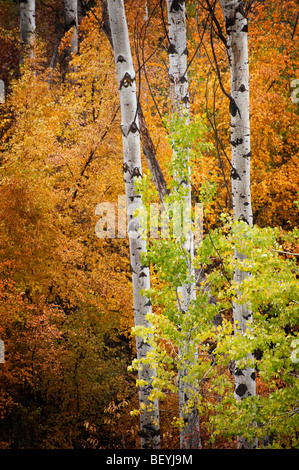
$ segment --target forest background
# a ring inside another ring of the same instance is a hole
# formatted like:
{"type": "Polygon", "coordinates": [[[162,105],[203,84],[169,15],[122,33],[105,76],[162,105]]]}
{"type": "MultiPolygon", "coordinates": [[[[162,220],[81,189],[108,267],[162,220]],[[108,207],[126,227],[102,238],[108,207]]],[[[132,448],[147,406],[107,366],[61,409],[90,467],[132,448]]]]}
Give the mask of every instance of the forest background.
{"type": "MultiPolygon", "coordinates": [[[[0,221],[0,337],[5,343],[5,362],[0,365],[0,448],[139,448],[138,394],[135,372],[128,369],[136,355],[132,303],[132,288],[128,240],[115,238],[98,239],[95,232],[97,221],[96,207],[102,202],[111,202],[117,207],[118,196],[124,194],[122,136],[120,130],[120,108],[113,53],[106,30],[101,5],[94,1],[78,1],[78,51],[71,55],[74,26],[66,25],[64,6],[60,0],[36,1],[36,29],[33,55],[24,51],[20,41],[19,4],[11,0],[0,0],[0,77],[5,85],[5,97],[0,105],[1,132],[0,221]]],[[[299,248],[297,231],[299,179],[298,118],[298,3],[294,0],[279,1],[244,1],[249,27],[251,146],[251,190],[254,225],[262,229],[277,227],[281,260],[290,261],[295,280],[299,248]]],[[[228,103],[221,86],[229,89],[229,66],[219,31],[211,30],[211,10],[225,32],[224,21],[218,2],[186,1],[190,116],[205,123],[200,140],[205,143],[194,149],[200,156],[192,167],[192,203],[199,201],[207,181],[213,183],[215,195],[206,201],[204,220],[204,237],[226,224],[231,210],[230,119],[228,103]]],[[[139,98],[147,127],[166,180],[170,183],[168,168],[172,150],[168,138],[167,118],[171,112],[169,92],[167,18],[164,1],[128,0],[125,5],[139,98]]],[[[236,437],[226,433],[226,415],[216,425],[212,418],[215,395],[207,379],[203,384],[201,408],[201,447],[206,448],[236,448],[236,437]]],[[[160,404],[161,447],[179,448],[177,392],[168,390],[160,404]]],[[[298,398],[279,413],[275,446],[297,447],[298,398]]],[[[280,363],[269,380],[257,375],[257,391],[260,396],[269,397],[273,391],[293,388],[280,363]]],[[[296,338],[298,309],[283,327],[290,339],[296,338]]],[[[287,306],[293,300],[292,308],[298,304],[298,287],[293,281],[285,294],[287,306]]],[[[150,281],[159,288],[160,279],[154,270],[150,281]]],[[[143,173],[150,179],[146,159],[142,154],[143,173]]],[[[222,314],[227,322],[231,321],[231,310],[228,306],[222,314]]],[[[260,310],[271,318],[269,301],[260,310]]],[[[294,379],[297,373],[294,363],[287,369],[294,379]]]]}

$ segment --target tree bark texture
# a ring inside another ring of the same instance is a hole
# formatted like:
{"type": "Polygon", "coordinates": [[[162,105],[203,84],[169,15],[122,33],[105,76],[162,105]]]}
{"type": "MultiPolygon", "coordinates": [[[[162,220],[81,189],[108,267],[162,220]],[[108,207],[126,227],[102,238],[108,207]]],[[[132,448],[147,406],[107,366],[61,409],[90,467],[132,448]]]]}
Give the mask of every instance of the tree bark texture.
{"type": "MultiPolygon", "coordinates": [[[[169,33],[169,45],[168,49],[169,61],[169,69],[170,97],[172,109],[172,113],[188,122],[189,120],[189,99],[187,69],[186,17],[185,1],[167,0],[169,33]]],[[[180,350],[179,353],[183,366],[178,374],[179,392],[179,407],[181,420],[184,425],[180,433],[180,448],[200,448],[199,417],[196,402],[193,407],[188,409],[188,403],[191,398],[193,387],[188,382],[187,376],[188,370],[188,362],[184,360],[188,355],[188,341],[180,350]]],[[[190,307],[191,302],[196,299],[196,288],[195,283],[180,286],[179,292],[181,297],[180,307],[181,313],[186,314],[190,307]]],[[[187,186],[188,192],[183,204],[191,215],[191,174],[188,155],[186,155],[185,168],[189,170],[187,179],[179,177],[179,184],[187,186]]],[[[190,276],[194,276],[193,264],[194,250],[194,242],[192,229],[186,233],[186,240],[183,247],[189,255],[189,264],[188,268],[190,276]]],[[[198,355],[195,353],[193,361],[198,362],[198,355]]]]}
{"type": "Polygon", "coordinates": [[[35,0],[20,0],[19,7],[19,13],[20,33],[21,49],[20,64],[23,64],[24,60],[24,56],[27,52],[31,59],[34,57],[34,52],[33,50],[35,38],[36,23],[35,22],[35,0]]]}
{"type": "MultiPolygon", "coordinates": [[[[242,0],[220,0],[226,26],[227,40],[227,50],[230,67],[231,83],[230,108],[231,122],[231,147],[232,157],[231,182],[233,206],[233,215],[235,220],[241,220],[252,226],[253,222],[250,187],[250,158],[251,154],[250,145],[249,91],[248,29],[247,21],[242,0]]],[[[256,389],[255,370],[249,365],[244,369],[239,368],[237,361],[234,368],[235,390],[235,399],[240,400],[256,395],[256,389]]],[[[248,305],[239,305],[233,302],[233,310],[235,330],[235,334],[242,334],[249,328],[252,321],[252,313],[248,305]]],[[[238,436],[238,444],[240,448],[257,448],[257,441],[249,442],[238,436]]],[[[236,269],[234,273],[234,281],[238,284],[251,274],[236,269]]],[[[235,250],[235,258],[242,260],[246,257],[235,250]]],[[[248,364],[254,360],[251,353],[248,357],[248,364]]]]}
{"type": "MultiPolygon", "coordinates": [[[[142,239],[139,231],[140,223],[138,217],[133,215],[133,211],[141,207],[142,203],[141,197],[136,191],[134,182],[142,176],[139,126],[137,108],[136,80],[132,59],[127,25],[123,0],[107,0],[108,10],[113,46],[121,108],[121,126],[124,160],[123,167],[127,207],[128,229],[130,252],[130,258],[133,286],[133,302],[135,325],[149,326],[145,316],[151,311],[151,301],[139,292],[150,287],[150,279],[149,268],[143,265],[141,259],[141,253],[146,251],[146,242],[142,239]]],[[[152,390],[152,382],[155,372],[150,366],[144,364],[142,370],[139,371],[139,380],[143,380],[148,384],[139,388],[139,396],[140,406],[143,411],[140,417],[141,448],[159,448],[160,442],[159,415],[158,402],[149,400],[149,396],[152,390]]],[[[142,360],[152,348],[140,338],[136,336],[137,360],[142,360]]]]}
{"type": "Polygon", "coordinates": [[[66,31],[73,29],[72,37],[70,46],[68,51],[68,55],[78,52],[78,0],[64,0],[65,22],[65,27],[66,31]]]}

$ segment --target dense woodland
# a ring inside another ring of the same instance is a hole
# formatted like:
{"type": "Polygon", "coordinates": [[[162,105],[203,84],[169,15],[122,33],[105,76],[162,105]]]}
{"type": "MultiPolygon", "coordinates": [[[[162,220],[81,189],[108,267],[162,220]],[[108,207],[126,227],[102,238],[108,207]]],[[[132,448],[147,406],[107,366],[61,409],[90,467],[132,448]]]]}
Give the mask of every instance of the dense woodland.
{"type": "Polygon", "coordinates": [[[297,0],[99,0],[0,0],[0,78],[6,87],[0,105],[0,338],[5,344],[5,361],[0,364],[0,449],[65,449],[210,448],[298,448],[299,410],[298,376],[299,180],[298,104],[299,100],[298,53],[299,13],[297,0]],[[185,237],[151,238],[150,233],[133,241],[127,237],[97,237],[96,226],[105,214],[98,208],[101,203],[113,203],[117,220],[119,196],[127,196],[127,201],[138,199],[140,206],[130,222],[139,221],[152,204],[185,203],[191,208],[203,204],[203,240],[194,250],[192,230],[185,237]],[[249,75],[236,91],[239,73],[248,74],[248,53],[249,75]],[[247,192],[237,188],[245,181],[247,192]],[[243,145],[243,157],[237,153],[243,145]]]}

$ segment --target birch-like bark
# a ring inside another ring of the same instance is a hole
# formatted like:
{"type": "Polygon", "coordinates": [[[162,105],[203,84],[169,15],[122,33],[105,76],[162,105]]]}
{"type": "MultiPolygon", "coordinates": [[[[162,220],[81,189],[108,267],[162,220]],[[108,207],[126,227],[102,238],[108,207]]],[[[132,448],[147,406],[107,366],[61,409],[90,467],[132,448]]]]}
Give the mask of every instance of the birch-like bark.
{"type": "MultiPolygon", "coordinates": [[[[169,46],[168,50],[169,58],[169,67],[170,97],[172,108],[172,112],[177,116],[185,120],[189,121],[189,99],[187,69],[186,17],[185,5],[185,1],[167,0],[169,32],[169,46]]],[[[189,384],[187,378],[188,368],[190,364],[186,360],[189,350],[187,340],[185,344],[179,351],[180,359],[183,366],[178,374],[179,396],[179,408],[181,421],[184,425],[180,433],[180,448],[200,448],[199,417],[196,402],[193,407],[188,409],[188,402],[191,398],[194,387],[189,384]]],[[[180,286],[179,292],[181,299],[179,308],[183,314],[187,314],[190,307],[191,302],[196,299],[196,287],[193,283],[180,286]]],[[[186,186],[188,191],[184,201],[184,205],[188,213],[191,214],[191,174],[189,164],[188,154],[186,157],[185,166],[188,170],[188,178],[179,178],[179,184],[186,186]]],[[[193,233],[191,229],[186,233],[186,240],[184,244],[184,248],[189,256],[189,274],[194,277],[193,265],[194,249],[193,233]]],[[[198,361],[198,353],[193,356],[194,363],[198,361]]]]}
{"type": "Polygon", "coordinates": [[[66,31],[72,30],[71,44],[68,51],[68,55],[78,52],[78,0],[64,0],[65,22],[65,27],[66,31]]]}
{"type": "MultiPolygon", "coordinates": [[[[140,103],[139,101],[138,106],[138,116],[140,135],[142,146],[143,152],[145,156],[148,166],[152,176],[153,182],[158,193],[161,202],[163,205],[164,198],[169,192],[166,181],[163,174],[162,170],[156,155],[156,150],[147,127],[140,103]]],[[[102,12],[102,27],[104,32],[112,47],[113,48],[111,32],[109,21],[107,4],[107,0],[100,0],[100,4],[102,12]]]]}
{"type": "MultiPolygon", "coordinates": [[[[231,83],[230,113],[231,117],[231,146],[232,156],[231,163],[232,167],[231,174],[231,180],[233,207],[233,215],[235,220],[244,220],[249,226],[253,223],[250,186],[250,129],[249,106],[249,71],[248,48],[248,26],[242,0],[219,0],[221,5],[226,24],[227,42],[227,50],[230,67],[231,83]]],[[[256,389],[255,370],[249,364],[254,361],[251,353],[247,359],[247,368],[238,368],[238,363],[235,364],[234,371],[235,389],[234,393],[237,400],[241,400],[256,395],[256,389]]],[[[235,334],[242,334],[249,328],[252,321],[252,313],[248,305],[239,305],[233,302],[233,309],[235,334]]],[[[257,439],[249,443],[239,435],[238,442],[239,448],[257,448],[257,439]]],[[[234,281],[238,284],[251,274],[236,269],[234,273],[234,281]]],[[[243,260],[245,256],[235,250],[235,259],[243,260]]]]}
{"type": "Polygon", "coordinates": [[[34,58],[34,52],[35,32],[36,28],[35,17],[35,0],[20,0],[19,5],[19,13],[20,33],[21,49],[20,62],[21,66],[24,62],[24,57],[26,53],[30,58],[34,58]]]}
{"type": "MultiPolygon", "coordinates": [[[[141,259],[141,253],[146,251],[146,243],[141,237],[139,231],[140,223],[138,218],[132,212],[141,207],[142,203],[141,197],[136,191],[134,182],[142,176],[139,126],[138,120],[137,107],[136,79],[132,59],[127,25],[123,0],[108,0],[108,9],[119,92],[121,109],[121,130],[122,134],[124,162],[123,166],[126,196],[130,258],[133,286],[133,302],[135,325],[149,326],[146,316],[151,310],[151,301],[139,292],[150,287],[150,279],[149,268],[143,265],[141,259]]],[[[159,448],[160,444],[159,413],[157,400],[150,402],[149,397],[152,390],[152,382],[155,372],[149,365],[143,365],[143,369],[139,371],[139,380],[144,380],[147,385],[140,385],[139,394],[140,408],[144,410],[141,414],[140,421],[141,448],[159,448]]],[[[151,351],[151,347],[140,338],[136,337],[137,360],[142,360],[151,351]]]]}

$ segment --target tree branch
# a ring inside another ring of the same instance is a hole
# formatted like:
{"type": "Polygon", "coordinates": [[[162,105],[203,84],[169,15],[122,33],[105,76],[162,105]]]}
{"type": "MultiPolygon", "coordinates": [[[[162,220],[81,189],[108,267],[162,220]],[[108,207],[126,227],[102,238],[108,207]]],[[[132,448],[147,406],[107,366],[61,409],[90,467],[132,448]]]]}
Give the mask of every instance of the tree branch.
{"type": "Polygon", "coordinates": [[[163,204],[164,198],[169,192],[166,181],[158,161],[156,157],[156,151],[148,130],[143,113],[139,102],[138,107],[138,115],[140,131],[140,135],[142,144],[143,151],[147,161],[148,166],[152,176],[154,184],[158,193],[160,199],[163,204]]]}

